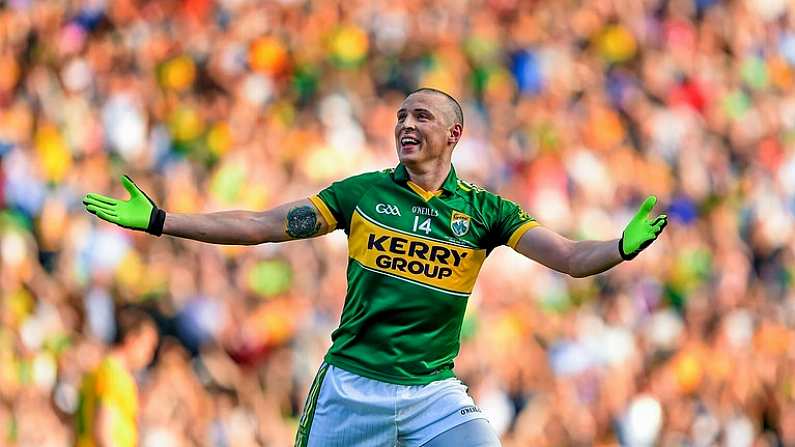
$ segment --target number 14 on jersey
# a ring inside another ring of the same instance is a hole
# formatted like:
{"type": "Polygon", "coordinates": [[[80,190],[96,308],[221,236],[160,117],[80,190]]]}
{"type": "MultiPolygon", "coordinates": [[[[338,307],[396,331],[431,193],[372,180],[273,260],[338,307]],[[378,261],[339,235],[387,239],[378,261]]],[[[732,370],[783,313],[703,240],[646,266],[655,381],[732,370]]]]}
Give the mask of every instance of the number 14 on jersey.
{"type": "Polygon", "coordinates": [[[420,230],[424,231],[427,236],[431,231],[431,217],[426,218],[422,223],[419,223],[420,216],[415,216],[413,227],[413,232],[417,232],[420,230]]]}

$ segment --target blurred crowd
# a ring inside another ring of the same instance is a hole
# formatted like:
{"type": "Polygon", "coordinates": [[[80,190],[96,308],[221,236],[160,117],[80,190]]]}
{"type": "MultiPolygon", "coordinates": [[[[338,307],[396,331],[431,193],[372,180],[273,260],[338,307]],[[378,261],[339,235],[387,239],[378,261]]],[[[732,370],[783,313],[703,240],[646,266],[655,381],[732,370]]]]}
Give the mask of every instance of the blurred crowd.
{"type": "Polygon", "coordinates": [[[306,197],[350,174],[396,166],[393,132],[397,106],[408,91],[421,86],[443,89],[461,100],[466,127],[453,159],[459,175],[517,202],[544,225],[572,239],[616,239],[641,200],[650,193],[672,220],[660,239],[634,261],[594,277],[572,280],[501,248],[490,254],[470,301],[456,370],[507,446],[795,446],[795,3],[787,0],[440,0],[266,0],[5,0],[0,7],[0,446],[70,446],[81,377],[107,353],[115,332],[114,309],[130,303],[147,310],[156,322],[161,341],[150,366],[135,375],[140,390],[140,445],[290,446],[306,394],[339,319],[345,294],[346,240],[341,230],[314,240],[246,247],[217,246],[127,231],[86,214],[79,199],[88,191],[126,198],[118,177],[126,172],[163,208],[174,213],[265,208],[306,197]]]}

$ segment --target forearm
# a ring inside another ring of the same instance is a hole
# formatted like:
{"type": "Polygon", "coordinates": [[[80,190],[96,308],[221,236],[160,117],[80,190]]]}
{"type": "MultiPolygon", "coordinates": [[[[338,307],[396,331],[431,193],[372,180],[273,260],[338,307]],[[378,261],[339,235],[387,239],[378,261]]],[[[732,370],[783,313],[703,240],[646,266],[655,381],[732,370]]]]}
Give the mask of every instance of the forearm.
{"type": "Polygon", "coordinates": [[[567,273],[574,277],[584,277],[601,273],[613,267],[622,262],[622,259],[618,249],[618,239],[606,241],[582,241],[574,242],[569,259],[569,265],[567,273]]]}
{"type": "Polygon", "coordinates": [[[254,245],[269,242],[276,242],[315,237],[333,230],[310,201],[305,199],[282,205],[264,212],[244,211],[240,210],[200,214],[188,214],[166,213],[163,234],[216,244],[235,245],[254,245]]]}
{"type": "Polygon", "coordinates": [[[203,214],[189,214],[167,213],[164,225],[163,234],[215,244],[236,245],[253,245],[268,242],[278,242],[290,239],[281,226],[269,219],[263,219],[262,213],[237,210],[203,214]]]}
{"type": "Polygon", "coordinates": [[[622,234],[622,245],[619,249],[619,240],[599,241],[573,241],[541,226],[537,226],[525,232],[520,238],[514,247],[516,251],[552,269],[576,277],[585,277],[603,272],[626,260],[632,259],[655,240],[667,224],[667,216],[662,214],[653,221],[646,218],[656,202],[655,196],[648,196],[636,215],[622,234]]]}

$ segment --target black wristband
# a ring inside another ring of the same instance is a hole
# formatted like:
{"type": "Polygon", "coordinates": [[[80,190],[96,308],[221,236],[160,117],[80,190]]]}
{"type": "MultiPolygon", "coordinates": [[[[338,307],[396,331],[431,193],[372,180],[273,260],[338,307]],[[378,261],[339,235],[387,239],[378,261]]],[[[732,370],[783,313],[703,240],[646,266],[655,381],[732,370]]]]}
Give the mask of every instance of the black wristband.
{"type": "Polygon", "coordinates": [[[163,210],[155,206],[152,210],[148,226],[146,230],[147,233],[157,236],[161,236],[163,229],[166,216],[166,212],[163,210]]]}

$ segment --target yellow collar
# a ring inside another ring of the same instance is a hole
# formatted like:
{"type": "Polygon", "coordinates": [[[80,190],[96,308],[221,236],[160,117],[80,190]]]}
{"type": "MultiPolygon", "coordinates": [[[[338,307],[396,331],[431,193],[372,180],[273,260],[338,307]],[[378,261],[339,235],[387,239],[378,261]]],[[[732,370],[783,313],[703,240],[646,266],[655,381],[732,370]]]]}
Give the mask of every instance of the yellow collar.
{"type": "Polygon", "coordinates": [[[439,190],[432,192],[425,191],[424,189],[409,179],[406,184],[416,193],[421,197],[422,197],[425,202],[428,202],[432,197],[438,196],[442,194],[443,190],[439,190]]]}

